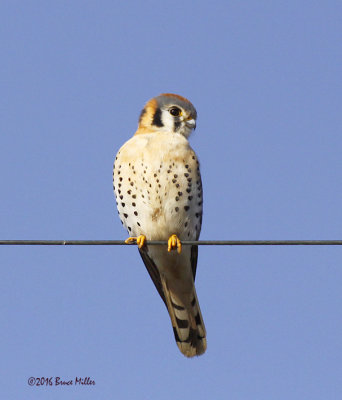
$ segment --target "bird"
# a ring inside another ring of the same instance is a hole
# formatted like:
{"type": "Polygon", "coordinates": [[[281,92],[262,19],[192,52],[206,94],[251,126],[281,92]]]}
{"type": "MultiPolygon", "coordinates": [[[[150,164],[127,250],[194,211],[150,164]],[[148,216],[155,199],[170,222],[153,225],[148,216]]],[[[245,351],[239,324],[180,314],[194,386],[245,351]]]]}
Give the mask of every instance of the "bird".
{"type": "Polygon", "coordinates": [[[175,340],[181,353],[187,357],[199,356],[205,352],[207,347],[206,332],[194,284],[196,273],[198,254],[198,245],[182,245],[182,241],[195,241],[199,238],[202,222],[203,203],[202,186],[199,161],[194,151],[190,146],[188,138],[196,127],[197,111],[189,100],[177,94],[164,93],[149,100],[141,111],[137,131],[119,150],[115,158],[113,172],[113,184],[119,216],[129,235],[125,242],[129,244],[137,244],[140,255],[153,282],[168,311],[172,324],[175,340]],[[149,240],[166,240],[168,245],[148,245],[149,240]]]}

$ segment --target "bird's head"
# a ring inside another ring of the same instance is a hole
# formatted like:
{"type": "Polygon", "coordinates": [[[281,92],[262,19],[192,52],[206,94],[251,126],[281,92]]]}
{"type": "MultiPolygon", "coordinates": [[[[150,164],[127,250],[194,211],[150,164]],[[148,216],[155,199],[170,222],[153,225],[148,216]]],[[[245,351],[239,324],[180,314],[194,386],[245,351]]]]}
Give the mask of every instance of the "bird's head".
{"type": "Polygon", "coordinates": [[[191,134],[192,130],[196,128],[196,122],[197,114],[196,110],[190,101],[183,97],[175,94],[162,94],[153,98],[147,102],[140,115],[138,133],[157,132],[162,132],[179,133],[186,137],[187,137],[191,134]]]}

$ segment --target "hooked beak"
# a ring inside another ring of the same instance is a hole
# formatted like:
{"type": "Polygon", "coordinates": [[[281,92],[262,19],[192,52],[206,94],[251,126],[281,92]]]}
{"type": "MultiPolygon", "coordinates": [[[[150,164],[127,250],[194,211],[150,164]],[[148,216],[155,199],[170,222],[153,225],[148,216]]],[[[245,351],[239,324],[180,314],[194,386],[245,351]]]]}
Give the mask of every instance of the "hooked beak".
{"type": "Polygon", "coordinates": [[[191,129],[196,129],[196,123],[195,119],[190,119],[186,121],[186,126],[191,129]]]}

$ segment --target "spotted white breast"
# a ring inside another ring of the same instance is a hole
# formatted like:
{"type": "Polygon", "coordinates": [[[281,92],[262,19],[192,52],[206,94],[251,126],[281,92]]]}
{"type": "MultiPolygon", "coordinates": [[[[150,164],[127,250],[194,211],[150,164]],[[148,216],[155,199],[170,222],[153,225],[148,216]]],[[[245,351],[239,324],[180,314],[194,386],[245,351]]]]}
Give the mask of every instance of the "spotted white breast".
{"type": "Polygon", "coordinates": [[[113,179],[118,211],[122,222],[132,236],[145,235],[147,239],[162,240],[167,240],[171,234],[175,234],[182,240],[196,240],[199,236],[202,219],[202,187],[198,160],[188,141],[183,135],[177,134],[161,133],[157,134],[142,134],[134,136],[122,146],[117,155],[114,165],[113,179]]]}

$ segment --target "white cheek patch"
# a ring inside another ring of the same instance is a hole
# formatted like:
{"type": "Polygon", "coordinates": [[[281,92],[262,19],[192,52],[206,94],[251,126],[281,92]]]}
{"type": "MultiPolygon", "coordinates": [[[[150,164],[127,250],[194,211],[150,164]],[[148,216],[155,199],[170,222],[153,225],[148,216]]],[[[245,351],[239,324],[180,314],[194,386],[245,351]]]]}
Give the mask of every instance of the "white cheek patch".
{"type": "Polygon", "coordinates": [[[189,137],[195,125],[195,120],[189,120],[194,122],[193,124],[188,124],[182,116],[178,117],[175,117],[170,114],[168,110],[162,110],[160,116],[160,120],[161,124],[159,126],[158,130],[161,132],[167,132],[178,133],[182,135],[187,138],[189,137]]]}
{"type": "Polygon", "coordinates": [[[175,131],[175,127],[174,124],[175,120],[173,116],[166,110],[163,110],[162,112],[162,116],[161,116],[164,127],[164,129],[162,130],[169,131],[175,131]]]}

